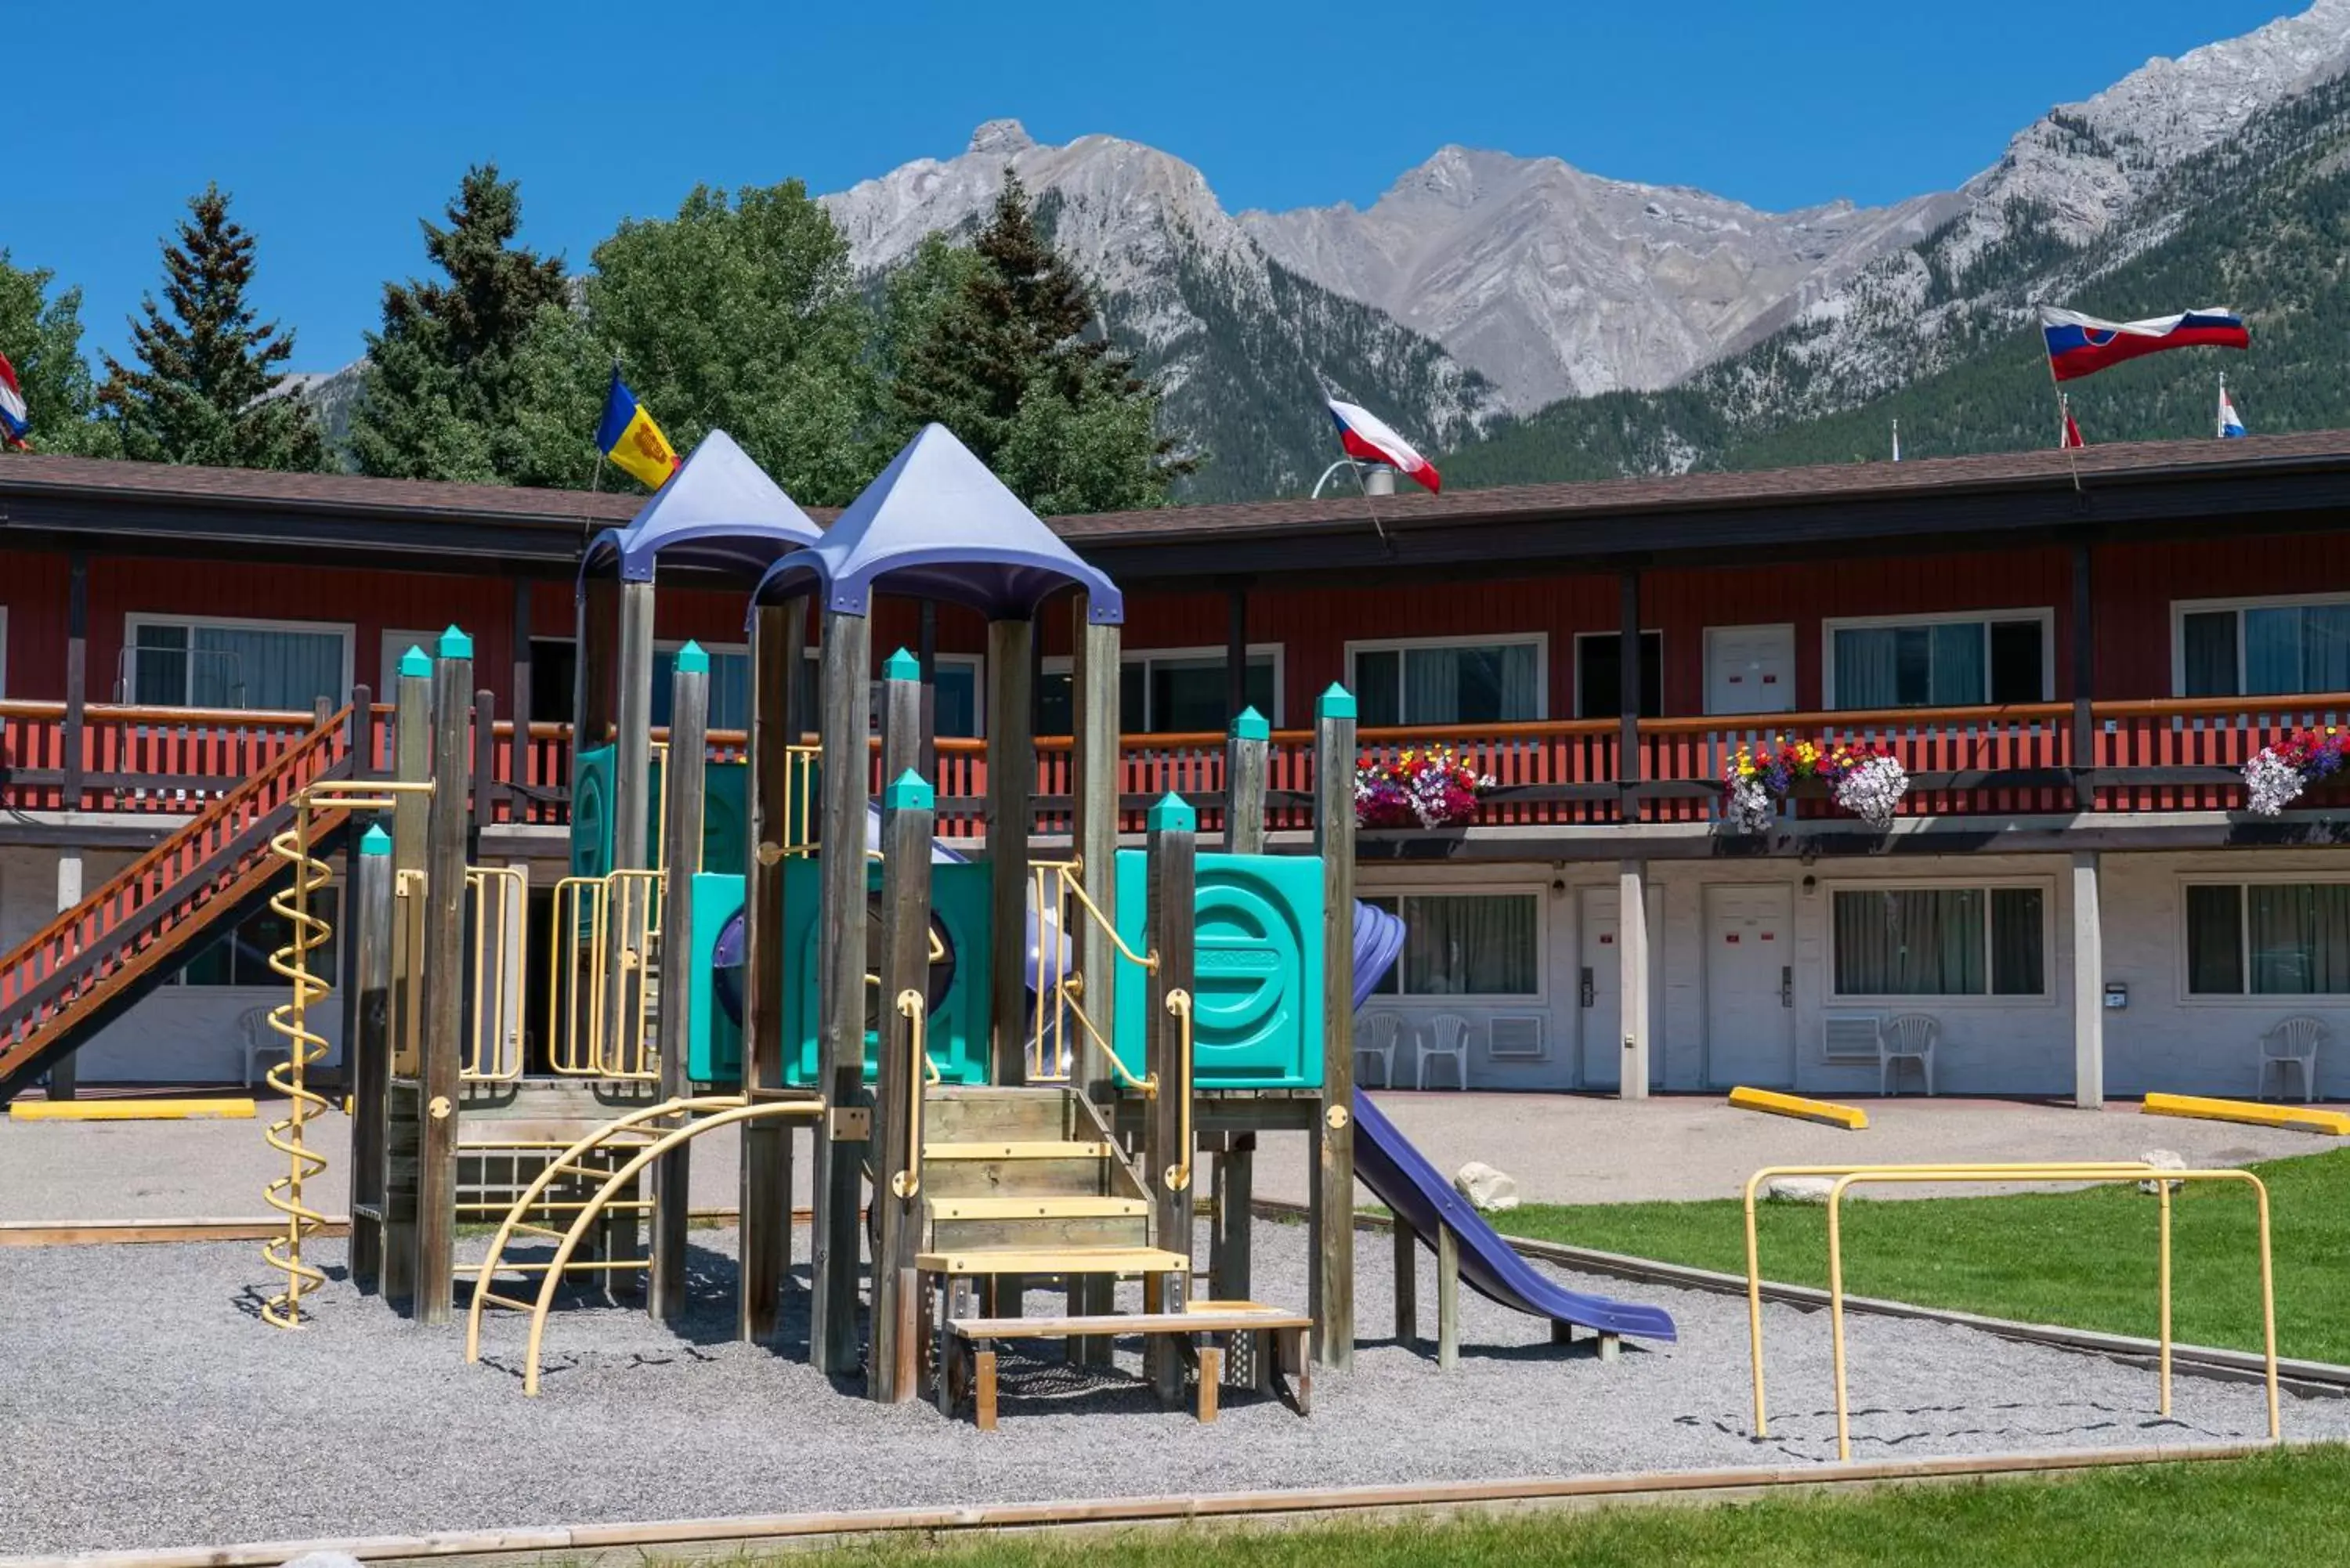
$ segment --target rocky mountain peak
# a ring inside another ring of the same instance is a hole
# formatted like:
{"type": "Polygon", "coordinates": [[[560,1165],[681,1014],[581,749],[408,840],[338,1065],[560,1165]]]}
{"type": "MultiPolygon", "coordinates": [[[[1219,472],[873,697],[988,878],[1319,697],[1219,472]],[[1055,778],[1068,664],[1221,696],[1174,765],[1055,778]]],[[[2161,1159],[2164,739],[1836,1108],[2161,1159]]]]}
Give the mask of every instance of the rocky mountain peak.
{"type": "Polygon", "coordinates": [[[974,131],[966,149],[970,154],[1009,158],[1037,145],[1018,118],[999,118],[983,122],[974,131]]]}

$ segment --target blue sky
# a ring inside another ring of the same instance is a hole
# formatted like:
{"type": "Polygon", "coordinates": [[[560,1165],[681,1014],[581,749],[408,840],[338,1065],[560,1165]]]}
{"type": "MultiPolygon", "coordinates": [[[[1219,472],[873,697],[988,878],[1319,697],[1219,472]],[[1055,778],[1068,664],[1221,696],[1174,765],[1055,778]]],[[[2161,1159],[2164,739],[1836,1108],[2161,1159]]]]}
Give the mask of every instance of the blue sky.
{"type": "Polygon", "coordinates": [[[1953,184],[1996,159],[2008,136],[2054,103],[2087,96],[2145,61],[2255,27],[2281,12],[2280,0],[1977,0],[1964,7],[1821,0],[1479,4],[1052,3],[659,4],[542,5],[524,0],[350,7],[249,2],[212,15],[130,0],[123,4],[11,7],[5,28],[13,152],[0,185],[0,246],[83,287],[94,347],[120,349],[126,316],[159,275],[156,244],[191,192],[218,179],[261,239],[258,304],[299,330],[298,367],[327,369],[354,358],[378,313],[381,282],[421,265],[414,220],[444,202],[467,162],[491,157],[523,182],[527,240],[579,263],[620,217],[661,215],[697,181],[738,186],[797,176],[827,192],[920,156],[951,156],[983,119],[1016,116],[1043,141],[1102,130],[1157,145],[1199,164],[1228,208],[1371,201],[1397,175],[1447,141],[1560,158],[1601,174],[1700,187],[1770,208],[1847,197],[1870,203],[1953,184]]]}

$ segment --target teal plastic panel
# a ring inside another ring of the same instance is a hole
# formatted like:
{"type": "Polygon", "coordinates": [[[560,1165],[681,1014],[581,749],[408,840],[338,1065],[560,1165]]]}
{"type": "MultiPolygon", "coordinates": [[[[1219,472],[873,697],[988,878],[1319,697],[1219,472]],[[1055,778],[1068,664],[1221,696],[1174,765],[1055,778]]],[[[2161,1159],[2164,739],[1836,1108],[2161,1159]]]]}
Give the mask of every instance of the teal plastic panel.
{"type": "MultiPolygon", "coordinates": [[[[601,877],[611,868],[612,825],[609,805],[613,784],[614,747],[608,745],[578,753],[575,757],[570,853],[572,875],[601,877]]],[[[740,763],[712,763],[705,769],[703,850],[700,864],[704,870],[736,871],[745,865],[747,765],[740,763]]],[[[649,770],[647,844],[659,843],[661,766],[657,759],[649,770]]]]}
{"type": "Polygon", "coordinates": [[[575,752],[573,763],[570,854],[571,874],[579,877],[603,877],[611,869],[612,824],[609,807],[613,780],[615,747],[608,745],[575,752]]]}
{"type": "Polygon", "coordinates": [[[720,932],[744,907],[744,878],[740,875],[704,872],[692,877],[690,895],[692,905],[688,1075],[695,1084],[738,1083],[741,1077],[743,1036],[741,1027],[717,1002],[714,957],[720,932]]]}
{"type": "MultiPolygon", "coordinates": [[[[1322,861],[1316,857],[1201,854],[1197,857],[1193,1084],[1201,1089],[1317,1088],[1323,1081],[1325,929],[1322,861]]],[[[1113,1043],[1122,1063],[1139,1077],[1145,1070],[1144,1025],[1147,980],[1121,960],[1113,1043]]],[[[1136,951],[1145,951],[1146,856],[1128,849],[1118,856],[1117,915],[1120,937],[1136,951]]]]}
{"type": "MultiPolygon", "coordinates": [[[[945,1083],[983,1085],[990,1081],[988,1043],[991,988],[989,867],[984,863],[933,863],[931,867],[933,927],[946,955],[931,965],[928,1049],[945,1083]]],[[[785,924],[788,955],[785,1078],[794,1086],[813,1086],[818,1078],[817,1002],[820,862],[811,856],[785,860],[785,924]]],[[[868,961],[879,961],[882,936],[878,909],[882,867],[877,861],[868,865],[868,961]]],[[[880,988],[868,986],[867,1081],[877,1075],[879,1038],[874,1029],[880,988]]]]}

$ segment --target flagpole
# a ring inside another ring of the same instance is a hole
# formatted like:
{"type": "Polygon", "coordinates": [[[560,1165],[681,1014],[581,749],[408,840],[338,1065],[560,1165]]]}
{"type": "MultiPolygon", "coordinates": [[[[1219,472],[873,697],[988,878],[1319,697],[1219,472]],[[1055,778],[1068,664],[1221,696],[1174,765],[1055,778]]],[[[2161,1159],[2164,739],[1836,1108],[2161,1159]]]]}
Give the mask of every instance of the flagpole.
{"type": "Polygon", "coordinates": [[[2225,412],[2227,404],[2224,370],[2218,375],[2219,391],[2219,400],[2215,412],[2215,439],[2224,439],[2226,435],[2225,412]]]}
{"type": "Polygon", "coordinates": [[[2046,334],[2047,322],[2043,315],[2041,323],[2043,345],[2043,355],[2051,379],[2052,389],[2058,392],[2060,421],[2059,435],[2061,447],[2067,456],[2068,467],[2076,493],[2081,492],[2082,488],[2074,450],[2069,442],[2066,421],[2069,410],[2068,397],[2064,391],[2056,375],[2053,355],[2049,353],[2046,334]]]}
{"type": "Polygon", "coordinates": [[[1891,461],[1897,463],[1900,461],[1900,447],[1898,425],[1898,420],[1896,418],[1891,421],[1891,461]]]}

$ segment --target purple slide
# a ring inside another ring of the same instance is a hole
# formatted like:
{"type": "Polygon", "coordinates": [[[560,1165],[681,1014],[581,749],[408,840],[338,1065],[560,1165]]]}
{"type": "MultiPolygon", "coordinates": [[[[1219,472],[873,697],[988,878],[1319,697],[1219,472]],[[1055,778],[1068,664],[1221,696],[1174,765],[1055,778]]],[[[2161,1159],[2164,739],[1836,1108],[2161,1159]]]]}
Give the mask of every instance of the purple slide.
{"type": "MultiPolygon", "coordinates": [[[[1356,1177],[1434,1250],[1439,1225],[1451,1230],[1459,1240],[1461,1277],[1481,1294],[1509,1309],[1601,1332],[1672,1343],[1677,1337],[1675,1325],[1666,1311],[1568,1290],[1523,1259],[1358,1088],[1354,1094],[1356,1177]]],[[[1358,1010],[1397,960],[1403,945],[1405,928],[1399,917],[1357,902],[1354,924],[1354,1002],[1358,1010]]]]}

